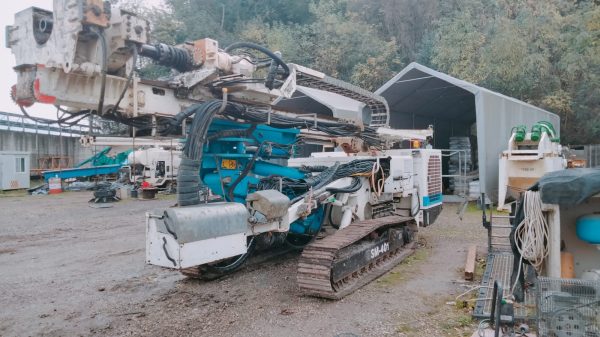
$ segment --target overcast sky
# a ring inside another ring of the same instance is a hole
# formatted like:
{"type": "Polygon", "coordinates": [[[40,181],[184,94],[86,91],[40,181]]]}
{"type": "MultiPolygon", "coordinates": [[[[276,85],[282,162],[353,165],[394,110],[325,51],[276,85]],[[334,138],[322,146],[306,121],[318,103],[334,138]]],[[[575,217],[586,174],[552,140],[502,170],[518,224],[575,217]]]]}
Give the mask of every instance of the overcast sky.
{"type": "MultiPolygon", "coordinates": [[[[2,1],[2,9],[0,12],[0,29],[2,29],[0,36],[0,111],[15,113],[21,113],[10,97],[10,89],[12,85],[16,83],[16,75],[12,68],[15,66],[15,61],[10,49],[6,48],[4,31],[5,26],[14,24],[14,14],[29,7],[33,6],[49,10],[52,10],[52,0],[20,0],[18,1],[2,1]]],[[[38,103],[27,109],[32,115],[55,118],[56,114],[56,110],[53,106],[38,103]]],[[[149,5],[159,5],[163,0],[143,1],[149,5]]]]}

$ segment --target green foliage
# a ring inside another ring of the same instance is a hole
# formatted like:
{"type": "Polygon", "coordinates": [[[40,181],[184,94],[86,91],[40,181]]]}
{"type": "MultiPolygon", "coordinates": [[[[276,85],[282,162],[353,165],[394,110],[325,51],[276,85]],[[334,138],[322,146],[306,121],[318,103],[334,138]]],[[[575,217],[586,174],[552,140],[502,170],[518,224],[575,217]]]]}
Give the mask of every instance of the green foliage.
{"type": "MultiPolygon", "coordinates": [[[[372,90],[384,83],[409,62],[416,61],[457,77],[545,108],[560,115],[563,143],[597,143],[600,136],[600,1],[574,0],[523,1],[515,0],[323,0],[301,1],[278,0],[166,0],[164,9],[146,9],[141,0],[128,0],[131,9],[151,19],[154,40],[171,44],[208,37],[218,40],[222,48],[235,41],[253,41],[281,51],[286,61],[305,65],[372,90]]],[[[167,74],[165,70],[153,66],[144,68],[145,75],[155,78],[167,74]]]]}
{"type": "Polygon", "coordinates": [[[314,44],[312,51],[314,58],[312,65],[317,69],[335,77],[347,80],[351,78],[354,67],[359,63],[382,53],[386,42],[378,36],[373,26],[358,19],[356,14],[348,11],[346,1],[322,0],[318,3],[313,3],[310,9],[316,19],[311,28],[314,44]]]}
{"type": "Polygon", "coordinates": [[[561,132],[564,143],[598,143],[600,124],[598,94],[600,58],[600,23],[600,7],[598,3],[587,1],[554,1],[527,2],[508,0],[488,0],[483,2],[456,1],[460,9],[439,21],[428,50],[429,61],[433,67],[457,77],[471,81],[483,86],[532,103],[559,114],[561,118],[561,132]]]}
{"type": "Polygon", "coordinates": [[[374,91],[395,75],[405,65],[400,59],[396,47],[396,43],[393,39],[392,41],[385,43],[380,54],[372,57],[368,57],[367,60],[360,63],[355,66],[351,77],[351,82],[366,89],[374,91]]]}
{"type": "Polygon", "coordinates": [[[313,43],[310,39],[310,27],[294,24],[289,24],[275,23],[271,26],[257,20],[253,20],[245,24],[242,28],[239,35],[239,40],[258,43],[269,47],[270,49],[282,52],[282,57],[288,62],[304,65],[312,64],[313,56],[305,51],[313,47],[313,43]]]}

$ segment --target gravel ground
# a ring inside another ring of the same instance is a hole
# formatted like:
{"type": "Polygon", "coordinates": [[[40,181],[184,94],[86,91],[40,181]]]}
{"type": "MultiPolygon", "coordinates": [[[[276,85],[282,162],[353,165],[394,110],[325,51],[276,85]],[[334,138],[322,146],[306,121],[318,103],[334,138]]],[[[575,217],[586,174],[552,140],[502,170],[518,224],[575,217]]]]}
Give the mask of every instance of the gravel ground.
{"type": "Polygon", "coordinates": [[[389,273],[338,302],[301,296],[295,286],[297,253],[290,253],[259,265],[251,265],[230,276],[209,283],[187,279],[176,272],[144,264],[144,212],[149,209],[166,207],[174,203],[173,199],[146,201],[124,200],[107,209],[88,208],[87,201],[92,195],[87,192],[72,192],[49,196],[0,196],[0,288],[2,303],[0,311],[0,336],[71,336],[75,335],[146,336],[333,336],[348,334],[359,336],[470,336],[474,329],[468,312],[445,304],[468,287],[461,279],[468,244],[477,243],[484,250],[485,232],[481,226],[479,213],[467,212],[462,222],[456,214],[456,205],[447,205],[435,224],[420,231],[421,248],[412,256],[389,273]]]}

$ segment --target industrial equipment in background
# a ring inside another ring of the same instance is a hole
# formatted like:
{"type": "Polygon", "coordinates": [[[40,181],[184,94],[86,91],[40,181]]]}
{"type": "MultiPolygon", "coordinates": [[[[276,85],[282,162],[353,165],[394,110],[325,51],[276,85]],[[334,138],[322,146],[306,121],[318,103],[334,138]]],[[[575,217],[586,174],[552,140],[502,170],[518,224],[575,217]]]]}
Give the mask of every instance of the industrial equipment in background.
{"type": "Polygon", "coordinates": [[[27,107],[36,102],[56,105],[62,114],[57,121],[67,123],[94,116],[130,125],[133,135],[186,137],[177,174],[177,207],[148,211],[146,222],[146,263],[180,270],[190,277],[213,278],[235,271],[255,252],[284,245],[303,250],[298,267],[297,283],[304,293],[325,298],[341,298],[389,270],[415,250],[417,228],[433,223],[440,211],[442,201],[441,154],[439,150],[422,148],[434,130],[397,130],[388,128],[389,110],[385,98],[303,66],[284,62],[280,53],[252,43],[235,43],[221,50],[217,41],[207,38],[174,46],[149,42],[149,23],[135,14],[97,0],[54,0],[54,12],[32,8],[16,13],[14,25],[6,27],[7,45],[15,55],[17,80],[12,96],[25,115],[27,107]],[[135,72],[138,57],[149,58],[172,71],[168,78],[159,80],[140,79],[135,72]],[[300,159],[305,145],[318,145],[337,151],[318,153],[300,159]],[[308,97],[324,109],[315,110],[314,105],[299,106],[287,103],[300,95],[308,97]],[[399,149],[408,141],[413,148],[399,149]]]}
{"type": "Polygon", "coordinates": [[[128,165],[123,167],[129,177],[129,182],[133,184],[141,184],[143,181],[155,188],[164,188],[169,189],[175,186],[181,158],[181,150],[171,150],[160,148],[153,148],[142,149],[136,150],[130,153],[127,160],[128,165]]]}
{"type": "Polygon", "coordinates": [[[600,169],[575,168],[547,173],[526,192],[520,201],[513,222],[513,249],[515,262],[511,279],[514,284],[512,291],[517,301],[522,302],[527,292],[535,292],[539,330],[542,336],[600,336],[600,248],[600,179],[600,169]],[[534,273],[524,272],[530,266],[534,273]]]}
{"type": "Polygon", "coordinates": [[[565,156],[568,161],[568,168],[591,168],[600,166],[600,145],[588,144],[590,145],[570,145],[565,148],[565,156]]]}
{"type": "Polygon", "coordinates": [[[533,185],[546,173],[567,168],[567,161],[563,156],[559,138],[552,124],[543,120],[533,125],[529,133],[526,126],[519,126],[513,127],[507,150],[502,152],[499,162],[499,175],[498,210],[504,210],[507,201],[517,200],[523,192],[533,185]]]}
{"type": "Polygon", "coordinates": [[[164,188],[169,189],[175,186],[178,171],[181,160],[181,152],[184,140],[171,138],[146,138],[85,136],[81,136],[80,143],[84,146],[109,146],[119,148],[126,148],[127,150],[121,153],[126,154],[119,171],[126,176],[125,182],[138,185],[144,182],[148,185],[154,188],[164,188]]]}
{"type": "Polygon", "coordinates": [[[179,139],[150,139],[146,138],[83,136],[80,139],[80,144],[85,147],[98,146],[105,146],[103,149],[71,168],[65,168],[43,171],[42,174],[45,180],[55,177],[65,180],[70,179],[85,179],[98,176],[115,176],[120,182],[135,185],[148,184],[153,188],[170,189],[176,187],[176,179],[180,161],[182,144],[179,139]]]}
{"type": "Polygon", "coordinates": [[[30,186],[30,152],[8,151],[0,151],[0,191],[20,189],[28,189],[30,186]]]}
{"type": "Polygon", "coordinates": [[[476,176],[472,174],[475,161],[472,160],[472,155],[477,151],[473,151],[472,148],[470,137],[464,137],[454,136],[449,138],[449,142],[448,169],[448,175],[450,176],[448,184],[448,189],[452,191],[453,194],[467,197],[471,195],[471,190],[470,186],[476,176]]]}
{"type": "Polygon", "coordinates": [[[488,231],[488,257],[476,310],[478,317],[487,318],[490,288],[493,281],[500,284],[501,295],[491,297],[495,300],[509,299],[513,319],[505,324],[513,325],[522,320],[533,320],[537,323],[539,336],[600,336],[600,249],[600,223],[598,211],[600,207],[600,169],[576,168],[573,161],[568,165],[565,153],[551,124],[546,122],[538,122],[528,133],[525,126],[513,128],[508,150],[503,153],[500,162],[499,210],[503,209],[505,199],[509,194],[513,201],[510,215],[497,215],[483,211],[483,225],[488,231]],[[504,232],[508,235],[497,234],[504,232]]]}

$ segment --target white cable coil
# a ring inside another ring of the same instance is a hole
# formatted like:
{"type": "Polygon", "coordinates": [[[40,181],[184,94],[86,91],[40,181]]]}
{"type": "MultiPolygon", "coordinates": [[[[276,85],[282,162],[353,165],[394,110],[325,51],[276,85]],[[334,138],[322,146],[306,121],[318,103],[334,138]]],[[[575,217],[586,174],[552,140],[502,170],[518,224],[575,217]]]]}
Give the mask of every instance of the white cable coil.
{"type": "Polygon", "coordinates": [[[549,237],[547,222],[542,210],[542,203],[540,193],[536,191],[526,191],[524,198],[524,216],[523,220],[517,227],[514,234],[514,238],[518,250],[522,259],[529,261],[539,275],[544,261],[548,254],[548,249],[547,244],[549,237]]]}

